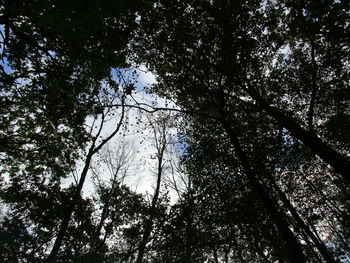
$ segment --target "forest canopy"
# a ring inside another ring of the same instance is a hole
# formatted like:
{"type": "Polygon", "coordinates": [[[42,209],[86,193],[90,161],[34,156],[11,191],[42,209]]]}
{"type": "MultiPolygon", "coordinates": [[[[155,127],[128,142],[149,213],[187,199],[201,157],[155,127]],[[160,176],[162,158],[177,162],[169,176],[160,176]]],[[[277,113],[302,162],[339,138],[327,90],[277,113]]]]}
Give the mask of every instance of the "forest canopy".
{"type": "Polygon", "coordinates": [[[350,262],[350,37],[350,9],[347,1],[241,0],[159,0],[17,1],[2,0],[0,6],[0,165],[0,255],[4,262],[115,262],[155,263],[312,262],[350,262]],[[144,80],[146,75],[154,79],[151,84],[144,80]]]}

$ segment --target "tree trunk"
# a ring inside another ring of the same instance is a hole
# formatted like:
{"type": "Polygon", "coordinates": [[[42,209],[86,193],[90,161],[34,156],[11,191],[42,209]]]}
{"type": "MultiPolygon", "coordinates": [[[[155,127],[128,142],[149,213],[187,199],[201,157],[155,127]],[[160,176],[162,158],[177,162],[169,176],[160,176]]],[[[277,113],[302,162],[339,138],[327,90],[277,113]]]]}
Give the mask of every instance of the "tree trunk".
{"type": "Polygon", "coordinates": [[[249,163],[248,157],[242,148],[238,138],[228,122],[225,119],[223,113],[221,122],[231,142],[235,149],[237,155],[240,160],[245,173],[250,183],[253,188],[257,193],[261,200],[284,239],[287,246],[286,251],[289,262],[294,263],[306,263],[307,261],[305,256],[303,253],[301,246],[293,233],[289,228],[288,224],[278,209],[278,205],[272,200],[262,185],[257,178],[249,163]]]}
{"type": "Polygon", "coordinates": [[[316,135],[307,131],[298,124],[294,118],[287,116],[280,110],[267,104],[265,100],[252,88],[248,88],[250,89],[245,89],[250,96],[257,101],[259,107],[276,120],[277,122],[288,130],[314,153],[319,156],[322,160],[333,167],[336,172],[342,175],[342,177],[350,183],[350,161],[325,143],[316,135]]]}
{"type": "Polygon", "coordinates": [[[191,186],[192,188],[191,182],[191,178],[189,178],[188,191],[188,201],[186,205],[186,225],[185,250],[186,260],[188,263],[192,263],[192,246],[193,232],[192,228],[193,222],[193,211],[194,207],[192,191],[191,186]]]}
{"type": "Polygon", "coordinates": [[[316,77],[317,79],[317,66],[315,56],[315,44],[313,40],[310,41],[311,49],[312,71],[312,90],[311,94],[309,110],[308,115],[308,124],[309,132],[312,133],[313,131],[313,122],[314,110],[316,99],[317,86],[317,82],[316,77]]]}
{"type": "Polygon", "coordinates": [[[65,213],[60,225],[59,231],[58,233],[52,249],[46,261],[48,263],[53,263],[56,261],[56,257],[62,244],[67,229],[72,215],[75,209],[77,203],[81,197],[81,191],[83,187],[91,162],[93,155],[97,153],[108,141],[114,137],[119,130],[122,124],[124,118],[125,110],[124,104],[125,96],[123,95],[121,100],[122,102],[122,111],[120,119],[114,131],[107,137],[96,147],[96,142],[101,133],[103,127],[104,121],[104,114],[102,115],[101,124],[99,129],[97,133],[92,142],[92,144],[88,152],[78,185],[73,197],[65,213]]]}
{"type": "Polygon", "coordinates": [[[330,263],[336,263],[337,261],[332,257],[327,248],[310,229],[304,222],[296,210],[282,191],[271,176],[270,174],[267,174],[268,177],[273,186],[277,191],[279,196],[284,204],[287,208],[296,222],[299,228],[303,230],[310,238],[313,242],[319,252],[326,261],[330,263]]]}
{"type": "Polygon", "coordinates": [[[83,170],[76,190],[72,200],[69,205],[65,213],[62,221],[55,241],[53,247],[47,260],[48,263],[53,263],[56,261],[56,257],[58,253],[65,235],[67,229],[72,215],[78,202],[80,198],[80,194],[86,178],[93,154],[93,150],[90,150],[87,156],[83,170]]]}
{"type": "MultiPolygon", "coordinates": [[[[156,207],[160,192],[161,180],[162,173],[163,167],[163,158],[166,147],[166,140],[164,140],[161,145],[161,149],[158,149],[158,161],[157,182],[156,187],[152,201],[150,210],[150,214],[148,220],[146,221],[145,228],[139,247],[137,258],[135,262],[136,263],[142,263],[143,258],[145,251],[145,249],[152,231],[153,225],[153,221],[155,217],[156,207]]],[[[164,139],[165,135],[165,134],[161,135],[164,139]]],[[[163,132],[165,132],[165,129],[163,129],[163,132]]]]}

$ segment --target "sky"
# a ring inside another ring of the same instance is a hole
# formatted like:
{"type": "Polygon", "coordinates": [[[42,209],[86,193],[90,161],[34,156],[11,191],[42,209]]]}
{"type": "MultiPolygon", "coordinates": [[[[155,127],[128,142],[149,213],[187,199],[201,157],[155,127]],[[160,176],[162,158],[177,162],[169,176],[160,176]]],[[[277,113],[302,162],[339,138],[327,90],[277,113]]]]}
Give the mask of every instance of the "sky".
{"type": "MultiPolygon", "coordinates": [[[[7,73],[11,73],[12,71],[8,64],[8,60],[6,58],[2,58],[1,60],[0,58],[0,64],[3,68],[6,74],[7,73]]],[[[5,25],[0,25],[0,43],[4,43],[3,42],[4,26],[5,25]]],[[[0,44],[0,54],[3,53],[3,48],[4,48],[2,44],[0,44]]]]}
{"type": "MultiPolygon", "coordinates": [[[[122,181],[133,190],[139,193],[152,196],[156,182],[157,161],[156,156],[156,149],[154,141],[153,129],[149,122],[153,114],[148,114],[137,109],[127,109],[126,118],[128,124],[123,126],[119,133],[109,142],[107,147],[115,153],[125,145],[132,153],[133,157],[128,169],[127,177],[122,181]]],[[[132,98],[129,98],[127,104],[144,103],[158,107],[178,108],[174,103],[170,102],[165,99],[146,91],[151,85],[156,83],[156,77],[143,66],[136,69],[137,75],[135,88],[132,94],[132,98]]],[[[170,159],[174,162],[176,162],[183,149],[184,145],[174,142],[179,142],[176,129],[174,127],[171,131],[171,140],[174,143],[168,146],[168,151],[164,165],[170,167],[170,159]]],[[[102,154],[97,154],[94,159],[92,166],[95,171],[100,170],[102,180],[108,181],[111,175],[106,164],[100,161],[102,154]]],[[[90,172],[83,188],[83,196],[91,196],[94,192],[94,187],[92,175],[90,172]]],[[[103,138],[109,135],[117,124],[120,118],[114,118],[107,122],[103,130],[103,138]]],[[[127,69],[123,71],[125,81],[132,78],[133,69],[127,69]]],[[[170,190],[171,201],[174,203],[177,197],[176,193],[170,190]]],[[[71,178],[63,182],[66,186],[72,183],[73,179],[71,178]]],[[[78,170],[82,169],[83,161],[78,166],[78,170]]],[[[116,77],[117,71],[113,69],[112,74],[116,77]]],[[[87,124],[91,124],[92,119],[87,119],[87,124]]],[[[165,169],[164,176],[169,176],[165,174],[171,170],[165,169]]],[[[101,153],[106,152],[103,149],[101,153]]]]}

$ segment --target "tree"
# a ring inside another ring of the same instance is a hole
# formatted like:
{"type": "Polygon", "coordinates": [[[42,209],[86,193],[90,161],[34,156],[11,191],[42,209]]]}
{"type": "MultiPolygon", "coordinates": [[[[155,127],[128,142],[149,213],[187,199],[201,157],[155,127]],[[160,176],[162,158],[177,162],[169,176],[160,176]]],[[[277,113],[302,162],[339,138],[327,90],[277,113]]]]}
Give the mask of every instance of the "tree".
{"type": "MultiPolygon", "coordinates": [[[[92,160],[93,156],[101,150],[103,146],[107,144],[119,131],[122,125],[124,119],[125,113],[125,105],[124,107],[125,99],[125,94],[122,94],[120,99],[121,101],[122,107],[119,119],[117,123],[113,129],[105,138],[101,139],[102,135],[101,133],[106,122],[105,119],[106,115],[110,114],[110,108],[107,108],[107,112],[102,111],[102,115],[98,129],[95,134],[92,138],[91,144],[88,149],[84,162],[84,165],[82,170],[80,176],[76,191],[73,196],[71,201],[65,213],[63,218],[55,241],[52,249],[48,258],[48,262],[55,262],[55,259],[60,247],[70,220],[71,216],[74,211],[81,194],[82,189],[88,173],[92,160]]],[[[115,98],[111,98],[112,102],[116,99],[115,98]]]]}
{"type": "Polygon", "coordinates": [[[70,3],[59,1],[24,3],[9,1],[3,1],[0,8],[1,12],[0,22],[4,28],[1,33],[2,38],[1,65],[1,100],[3,112],[1,117],[2,161],[7,169],[3,172],[10,172],[23,164],[31,172],[38,172],[48,167],[63,176],[72,165],[77,157],[77,149],[83,148],[87,138],[84,122],[86,117],[95,112],[96,95],[100,92],[102,85],[101,80],[117,86],[111,77],[111,68],[125,65],[125,54],[124,50],[134,24],[136,2],[112,1],[99,5],[98,1],[91,1],[87,4],[77,1],[70,3]],[[118,13],[118,19],[114,19],[118,13]]]}
{"type": "MultiPolygon", "coordinates": [[[[111,68],[125,66],[125,47],[135,24],[136,2],[119,1],[105,2],[101,5],[97,0],[82,4],[77,1],[69,4],[61,1],[26,3],[15,3],[7,0],[1,3],[1,15],[0,22],[3,26],[1,46],[1,79],[2,84],[1,95],[4,113],[1,117],[1,149],[2,174],[10,177],[10,182],[14,182],[14,187],[29,187],[29,183],[36,186],[32,190],[32,199],[27,200],[23,199],[22,205],[28,209],[33,199],[51,192],[51,187],[60,192],[61,179],[67,178],[74,168],[81,152],[86,146],[90,147],[85,160],[85,166],[81,174],[80,181],[68,208],[63,217],[60,229],[50,257],[49,262],[54,258],[64,238],[64,234],[69,225],[69,221],[80,199],[80,193],[84,183],[92,157],[109,139],[100,143],[98,136],[90,137],[85,122],[87,117],[101,118],[103,122],[105,112],[101,111],[101,94],[114,90],[116,95],[119,84],[113,78],[111,68]],[[99,147],[95,148],[97,142],[99,147]]],[[[7,199],[8,202],[16,202],[16,198],[12,200],[7,199]]],[[[117,126],[117,132],[121,124],[117,126]]]]}
{"type": "MultiPolygon", "coordinates": [[[[185,2],[180,4],[160,2],[144,19],[144,37],[140,42],[150,42],[143,45],[152,50],[146,59],[143,51],[141,59],[145,59],[168,84],[176,88],[167,87],[166,93],[179,95],[191,92],[195,96],[221,96],[213,85],[212,79],[221,81],[219,85],[227,99],[237,102],[242,101],[242,97],[247,97],[243,101],[251,104],[257,111],[264,111],[282,126],[289,130],[292,134],[330,165],[348,181],[349,160],[329,146],[324,139],[320,139],[317,135],[304,129],[297,117],[291,117],[292,113],[277,107],[285,100],[286,94],[291,95],[296,89],[282,81],[275,81],[284,76],[282,72],[274,71],[275,67],[276,53],[281,54],[281,49],[291,46],[288,36],[280,36],[281,28],[280,24],[276,26],[272,23],[283,23],[283,12],[288,12],[291,7],[287,4],[282,4],[276,13],[272,10],[274,3],[268,3],[264,7],[258,0],[239,5],[222,1],[206,2],[195,5],[185,2]],[[191,90],[187,87],[177,87],[185,80],[190,80],[191,90]],[[205,12],[207,16],[203,17],[201,12],[205,12]],[[160,16],[164,17],[165,21],[160,20],[160,16]],[[203,72],[210,73],[203,77],[203,72]],[[154,55],[159,54],[163,60],[154,55]],[[166,45],[172,39],[171,45],[166,45]],[[152,30],[157,33],[152,35],[152,30]],[[167,66],[162,66],[165,61],[167,66]],[[272,90],[268,93],[270,86],[272,90]]],[[[331,82],[342,83],[338,88],[343,91],[347,88],[343,78],[348,72],[343,51],[339,51],[338,55],[342,63],[328,65],[323,72],[341,70],[342,77],[335,76],[331,82]]],[[[344,11],[339,3],[327,3],[328,7],[342,12],[338,19],[343,19],[341,23],[344,27],[344,11]]],[[[305,12],[312,12],[314,7],[310,5],[305,5],[305,12]]],[[[325,59],[329,57],[329,50],[323,50],[326,54],[318,59],[325,59]]],[[[299,89],[301,95],[299,101],[307,95],[299,89]]],[[[325,28],[329,27],[328,21],[322,21],[325,28]]],[[[187,101],[193,100],[193,96],[188,96],[187,101]]],[[[293,43],[301,40],[292,38],[293,43]]],[[[137,44],[136,49],[140,49],[141,45],[137,44]]],[[[344,41],[343,35],[338,41],[344,41]]],[[[325,34],[322,29],[319,35],[325,34]]],[[[284,23],[287,28],[290,24],[284,23]]],[[[298,54],[298,49],[293,54],[298,54]]],[[[331,112],[326,117],[330,118],[331,112]]],[[[312,112],[314,122],[315,117],[312,112]]]]}
{"type": "MultiPolygon", "coordinates": [[[[222,125],[222,131],[226,133],[252,186],[258,194],[286,240],[290,245],[290,260],[296,262],[306,261],[297,237],[290,229],[288,221],[284,220],[279,207],[261,180],[264,175],[253,165],[252,156],[254,142],[247,143],[243,132],[252,132],[257,127],[248,118],[257,115],[264,120],[271,123],[269,130],[259,130],[259,132],[272,133],[284,127],[297,139],[301,141],[312,152],[334,168],[335,172],[341,174],[343,179],[348,181],[349,160],[328,145],[332,142],[322,135],[322,126],[314,127],[315,123],[324,121],[332,116],[332,107],[336,107],[334,103],[324,105],[321,101],[317,101],[328,110],[316,112],[316,95],[320,86],[333,82],[341,84],[326,95],[332,100],[336,89],[344,91],[348,88],[342,78],[348,74],[346,58],[341,50],[332,50],[341,61],[335,64],[325,64],[331,51],[327,47],[329,39],[322,36],[327,34],[329,13],[317,12],[320,7],[307,3],[299,7],[291,1],[277,5],[273,2],[252,1],[241,3],[228,1],[180,2],[159,1],[154,8],[142,17],[141,39],[136,42],[135,51],[143,50],[139,59],[148,63],[158,76],[159,83],[156,90],[174,100],[188,112],[208,115],[222,125]],[[310,28],[314,25],[322,29],[315,33],[320,40],[310,39],[310,35],[297,33],[296,37],[289,30],[287,34],[280,33],[286,28],[292,28],[290,21],[300,19],[300,14],[312,17],[310,28]],[[298,74],[294,74],[289,82],[284,81],[285,74],[282,70],[287,67],[294,69],[306,62],[309,66],[298,69],[298,74]],[[304,90],[295,83],[303,83],[311,89],[304,90]],[[305,98],[310,98],[305,111],[305,98]],[[148,47],[146,52],[139,42],[148,47]],[[320,56],[315,50],[320,45],[320,56]],[[316,81],[316,75],[325,78],[316,81]],[[339,72],[330,77],[329,72],[339,72]],[[317,60],[320,60],[324,67],[319,66],[317,60]],[[296,100],[288,99],[297,94],[296,100]],[[308,126],[308,130],[303,127],[308,126]]],[[[332,3],[328,2],[321,6],[340,11],[339,24],[344,28],[345,9],[342,9],[342,3],[332,3]]],[[[343,36],[337,39],[345,45],[343,36]]],[[[344,143],[341,149],[346,152],[344,143]]],[[[269,163],[258,163],[265,166],[269,163]]],[[[338,176],[332,173],[333,179],[338,176]]],[[[327,252],[323,256],[327,259],[327,252]]]]}
{"type": "Polygon", "coordinates": [[[36,262],[182,262],[340,262],[349,259],[349,139],[348,79],[349,75],[348,7],[346,1],[235,1],[223,0],[145,1],[69,2],[52,0],[47,2],[19,3],[2,0],[0,7],[1,60],[0,65],[0,97],[3,113],[0,117],[1,206],[5,208],[0,222],[1,256],[7,261],[36,262]],[[123,128],[132,129],[133,125],[128,123],[128,111],[134,108],[156,115],[150,122],[156,147],[156,182],[153,196],[146,206],[146,197],[135,193],[121,181],[128,169],[128,161],[135,153],[113,157],[114,148],[105,148],[118,135],[123,128]],[[149,91],[135,86],[133,74],[127,81],[121,67],[128,67],[126,61],[137,66],[145,66],[156,74],[157,82],[149,91]],[[184,139],[185,151],[181,152],[181,178],[189,178],[181,191],[173,176],[170,182],[166,174],[174,170],[166,155],[175,153],[167,148],[180,136],[184,139]],[[138,102],[139,92],[148,97],[147,91],[154,92],[176,103],[177,108],[157,107],[155,102],[138,102]],[[91,173],[95,179],[95,193],[91,196],[82,196],[82,190],[91,173]],[[174,126],[179,126],[179,119],[167,112],[182,112],[182,134],[174,137],[169,135],[174,126]],[[102,161],[112,174],[91,167],[101,154],[105,157],[102,161]],[[175,189],[179,198],[170,202],[167,187],[175,189]],[[69,187],[63,185],[63,180],[71,180],[69,187]]]}
{"type": "MultiPolygon", "coordinates": [[[[43,191],[31,191],[23,189],[17,189],[17,192],[11,192],[16,188],[12,185],[2,193],[2,198],[7,204],[9,209],[1,223],[3,249],[0,254],[11,262],[33,262],[31,261],[43,262],[55,236],[60,221],[63,217],[65,210],[60,203],[68,203],[72,194],[77,190],[74,186],[58,191],[57,186],[47,192],[43,191]]],[[[70,234],[63,241],[64,251],[61,251],[59,258],[67,261],[78,257],[87,247],[86,241],[93,232],[94,227],[91,220],[92,208],[92,203],[90,199],[86,199],[80,198],[75,211],[67,228],[70,234]]]]}
{"type": "Polygon", "coordinates": [[[146,249],[147,244],[151,236],[152,231],[154,228],[155,220],[159,209],[159,205],[163,172],[165,164],[165,156],[167,148],[171,140],[171,136],[170,132],[173,125],[173,117],[168,114],[159,114],[154,120],[152,124],[154,140],[156,151],[156,159],[157,163],[156,174],[156,184],[149,209],[148,216],[145,222],[141,240],[139,244],[138,252],[137,257],[135,263],[142,263],[146,249]]]}
{"type": "MultiPolygon", "coordinates": [[[[111,144],[103,150],[99,160],[93,166],[92,170],[97,195],[94,199],[100,208],[98,212],[99,216],[96,223],[97,227],[91,242],[90,250],[85,259],[93,262],[99,260],[107,260],[114,257],[107,254],[108,250],[114,250],[114,254],[123,254],[125,250],[135,249],[137,241],[131,244],[129,249],[117,246],[115,249],[108,248],[106,243],[110,240],[115,243],[118,236],[123,229],[123,225],[131,224],[130,228],[141,221],[139,213],[144,209],[142,196],[133,192],[125,185],[124,181],[131,174],[130,168],[134,157],[134,153],[131,146],[126,142],[124,142],[115,149],[111,144]],[[109,175],[109,180],[103,179],[106,175],[101,166],[107,170],[109,175]]],[[[120,239],[123,244],[123,234],[120,239]]],[[[123,256],[114,256],[115,259],[123,256]]]]}

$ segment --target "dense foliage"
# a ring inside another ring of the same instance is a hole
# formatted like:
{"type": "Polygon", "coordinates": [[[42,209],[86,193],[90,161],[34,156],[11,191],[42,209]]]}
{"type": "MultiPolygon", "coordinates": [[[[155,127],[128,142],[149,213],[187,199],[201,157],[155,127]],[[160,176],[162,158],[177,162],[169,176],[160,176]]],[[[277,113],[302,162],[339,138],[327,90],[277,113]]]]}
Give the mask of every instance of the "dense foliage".
{"type": "Polygon", "coordinates": [[[1,1],[0,124],[1,202],[0,255],[7,262],[216,262],[350,262],[350,153],[349,30],[350,9],[347,1],[272,1],[191,0],[129,1],[1,1]],[[151,132],[147,137],[155,149],[153,172],[154,190],[151,196],[138,194],[123,181],[128,175],[142,173],[132,166],[134,152],[125,150],[123,131],[138,132],[137,124],[151,132]],[[154,102],[139,101],[133,80],[126,80],[121,67],[144,66],[156,76],[157,81],[148,92],[175,102],[178,108],[156,107],[154,102]],[[133,109],[148,113],[146,122],[140,114],[135,125],[129,119],[133,109]],[[82,195],[83,186],[90,177],[94,184],[93,195],[82,195]],[[114,139],[119,143],[109,144],[114,139]]]}

